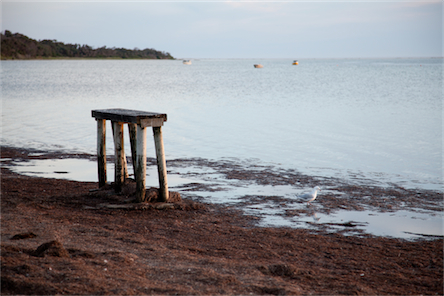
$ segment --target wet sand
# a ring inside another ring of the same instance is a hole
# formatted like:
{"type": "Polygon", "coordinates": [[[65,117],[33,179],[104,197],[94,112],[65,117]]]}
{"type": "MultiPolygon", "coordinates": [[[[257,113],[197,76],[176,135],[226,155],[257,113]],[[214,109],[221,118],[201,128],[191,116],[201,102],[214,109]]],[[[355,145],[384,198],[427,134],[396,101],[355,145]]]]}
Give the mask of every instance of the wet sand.
{"type": "MultiPolygon", "coordinates": [[[[98,191],[96,182],[79,182],[22,176],[2,166],[1,203],[1,255],[2,269],[1,280],[2,294],[100,294],[123,295],[158,294],[251,294],[255,295],[270,294],[276,295],[297,294],[355,294],[359,295],[382,294],[414,295],[423,294],[443,294],[443,238],[411,241],[365,235],[360,236],[301,229],[257,227],[258,217],[244,215],[238,208],[204,203],[185,198],[170,204],[151,203],[142,205],[133,203],[130,189],[127,195],[116,195],[109,187],[98,191]]],[[[429,192],[413,192],[400,188],[375,188],[344,185],[341,190],[357,194],[379,196],[397,195],[403,201],[402,206],[420,198],[428,200],[427,206],[437,211],[440,196],[429,192]]],[[[226,173],[227,178],[243,178],[276,184],[293,181],[311,187],[310,178],[296,173],[278,174],[257,170],[244,170],[219,163],[219,170],[226,173]]],[[[14,149],[2,147],[2,158],[21,160],[42,157],[50,158],[67,157],[59,154],[32,155],[25,149],[14,149]]],[[[397,201],[390,202],[384,201],[374,207],[400,207],[397,201]]],[[[357,199],[343,206],[348,207],[371,206],[361,204],[363,199],[357,199]]],[[[335,201],[333,197],[323,202],[321,209],[327,210],[335,201]]],[[[71,155],[70,157],[92,157],[88,155],[71,155]]],[[[201,163],[218,167],[217,163],[201,163]]],[[[184,161],[175,165],[187,165],[184,161]]]]}

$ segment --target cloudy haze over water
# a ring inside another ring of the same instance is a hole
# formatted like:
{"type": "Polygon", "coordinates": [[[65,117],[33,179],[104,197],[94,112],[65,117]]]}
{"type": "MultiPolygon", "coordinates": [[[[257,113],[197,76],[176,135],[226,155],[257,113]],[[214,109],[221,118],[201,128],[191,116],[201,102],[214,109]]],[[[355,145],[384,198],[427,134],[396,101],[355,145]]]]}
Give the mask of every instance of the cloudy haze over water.
{"type": "Polygon", "coordinates": [[[109,1],[84,2],[76,1],[5,1],[1,2],[2,13],[1,30],[21,33],[36,40],[51,39],[66,43],[86,44],[96,48],[101,47],[148,48],[168,52],[176,58],[351,58],[408,57],[442,57],[442,29],[443,1],[309,1],[161,1],[133,1],[129,2],[109,1]]]}

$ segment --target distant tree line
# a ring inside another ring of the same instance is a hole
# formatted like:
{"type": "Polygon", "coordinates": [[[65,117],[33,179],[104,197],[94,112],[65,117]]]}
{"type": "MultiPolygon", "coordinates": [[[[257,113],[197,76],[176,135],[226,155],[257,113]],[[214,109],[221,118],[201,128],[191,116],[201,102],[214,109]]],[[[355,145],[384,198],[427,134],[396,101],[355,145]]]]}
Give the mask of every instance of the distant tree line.
{"type": "Polygon", "coordinates": [[[88,45],[72,44],[66,44],[52,40],[45,40],[37,41],[19,33],[12,33],[6,29],[5,34],[0,33],[1,39],[1,59],[29,59],[46,58],[65,57],[88,58],[111,58],[134,59],[174,59],[169,53],[146,48],[142,50],[136,48],[133,50],[122,48],[108,48],[104,46],[100,48],[94,49],[88,45]]]}

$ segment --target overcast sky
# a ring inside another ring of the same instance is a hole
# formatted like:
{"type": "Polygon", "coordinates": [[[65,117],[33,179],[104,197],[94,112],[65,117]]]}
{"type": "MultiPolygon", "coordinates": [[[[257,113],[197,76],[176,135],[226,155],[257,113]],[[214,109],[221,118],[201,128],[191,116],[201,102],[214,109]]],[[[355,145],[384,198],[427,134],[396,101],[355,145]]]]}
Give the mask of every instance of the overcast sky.
{"type": "Polygon", "coordinates": [[[152,48],[170,53],[177,58],[335,58],[376,57],[432,57],[442,56],[442,30],[443,4],[441,0],[433,1],[322,1],[267,1],[136,1],[128,2],[106,1],[95,2],[63,1],[30,2],[2,0],[1,31],[9,30],[13,33],[18,32],[36,40],[53,39],[66,43],[86,44],[95,47],[122,47],[130,49],[152,48]]]}

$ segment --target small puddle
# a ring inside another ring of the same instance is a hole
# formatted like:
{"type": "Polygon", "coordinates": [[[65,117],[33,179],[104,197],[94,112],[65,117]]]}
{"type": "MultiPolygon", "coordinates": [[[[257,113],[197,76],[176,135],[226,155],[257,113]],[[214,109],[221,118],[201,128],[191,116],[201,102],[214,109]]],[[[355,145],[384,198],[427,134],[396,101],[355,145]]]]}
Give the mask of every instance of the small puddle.
{"type": "Polygon", "coordinates": [[[387,212],[383,213],[371,211],[349,211],[341,210],[331,214],[324,214],[313,211],[308,215],[304,217],[284,217],[278,213],[271,214],[264,214],[260,224],[262,226],[286,226],[296,228],[307,228],[316,229],[325,227],[331,231],[344,231],[351,234],[368,233],[379,236],[386,236],[407,239],[417,237],[430,237],[443,235],[443,217],[442,213],[437,214],[423,213],[402,210],[394,212],[387,212]]]}
{"type": "MultiPolygon", "coordinates": [[[[80,159],[68,158],[66,159],[46,159],[32,160],[25,162],[13,162],[14,166],[8,167],[13,171],[22,175],[50,178],[66,179],[84,182],[97,181],[97,163],[86,159],[80,159]]],[[[108,174],[114,174],[114,166],[108,166],[108,174]]]]}

